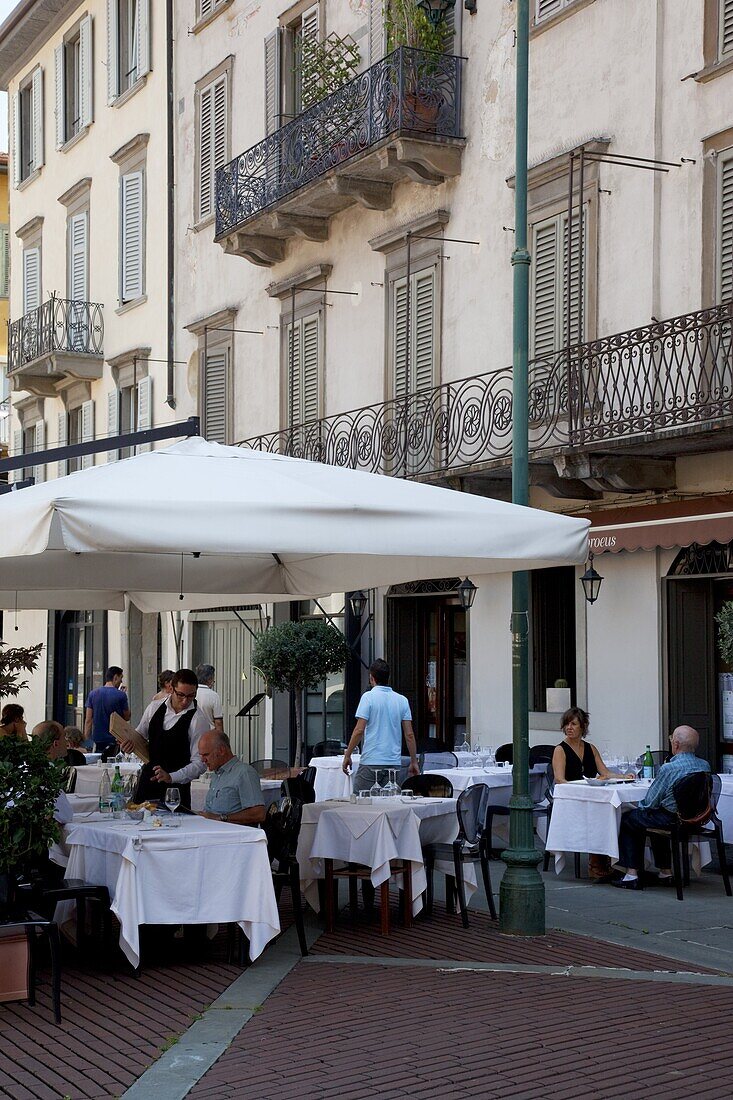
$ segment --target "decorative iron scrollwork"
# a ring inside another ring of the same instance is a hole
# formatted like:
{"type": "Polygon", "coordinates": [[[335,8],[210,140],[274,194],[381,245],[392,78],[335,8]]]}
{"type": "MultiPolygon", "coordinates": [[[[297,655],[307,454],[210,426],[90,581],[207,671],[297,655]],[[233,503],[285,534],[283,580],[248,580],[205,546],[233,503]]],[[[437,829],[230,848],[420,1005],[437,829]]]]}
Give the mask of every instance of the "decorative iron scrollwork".
{"type": "Polygon", "coordinates": [[[48,354],[62,352],[102,357],[104,334],[103,309],[101,304],[52,297],[8,326],[8,370],[9,374],[48,354]]]}

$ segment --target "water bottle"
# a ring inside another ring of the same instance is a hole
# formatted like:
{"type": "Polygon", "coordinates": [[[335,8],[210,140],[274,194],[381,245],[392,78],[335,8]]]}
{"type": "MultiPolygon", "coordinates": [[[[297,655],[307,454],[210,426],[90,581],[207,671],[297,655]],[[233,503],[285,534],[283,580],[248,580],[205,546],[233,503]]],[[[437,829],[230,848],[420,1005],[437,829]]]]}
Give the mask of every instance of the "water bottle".
{"type": "Polygon", "coordinates": [[[124,783],[121,774],[119,764],[116,764],[110,787],[113,813],[117,814],[121,813],[125,806],[124,783]]]}
{"type": "Polygon", "coordinates": [[[110,777],[105,767],[100,784],[99,797],[99,811],[103,814],[110,814],[112,811],[112,795],[110,777]]]}
{"type": "Polygon", "coordinates": [[[647,745],[643,755],[642,766],[642,775],[644,779],[653,780],[654,767],[652,753],[649,745],[647,745]]]}

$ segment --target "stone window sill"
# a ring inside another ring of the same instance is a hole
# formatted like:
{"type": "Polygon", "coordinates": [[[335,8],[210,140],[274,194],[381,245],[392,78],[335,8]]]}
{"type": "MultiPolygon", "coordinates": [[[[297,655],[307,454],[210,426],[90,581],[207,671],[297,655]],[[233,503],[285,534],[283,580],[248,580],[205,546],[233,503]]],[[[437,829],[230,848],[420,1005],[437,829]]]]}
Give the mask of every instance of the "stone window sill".
{"type": "Polygon", "coordinates": [[[147,73],[137,79],[134,83],[114,100],[112,105],[116,108],[122,107],[126,103],[141,89],[147,84],[147,73]]]}
{"type": "Polygon", "coordinates": [[[143,294],[143,295],[135,299],[121,304],[115,311],[116,315],[120,316],[141,305],[147,302],[147,294],[143,294]]]}
{"type": "Polygon", "coordinates": [[[57,148],[60,153],[67,153],[77,145],[88,133],[91,123],[83,127],[74,135],[57,148]]]}
{"type": "Polygon", "coordinates": [[[573,15],[578,11],[586,7],[595,2],[595,0],[573,0],[575,1],[553,15],[543,19],[537,24],[533,19],[530,31],[530,37],[535,37],[557,25],[573,15]]]}
{"type": "Polygon", "coordinates": [[[221,2],[215,4],[214,8],[206,15],[198,19],[196,23],[190,28],[190,33],[194,34],[198,34],[210,24],[224,11],[231,6],[233,0],[221,0],[221,2]]]}
{"type": "Polygon", "coordinates": [[[705,66],[705,67],[697,73],[690,74],[695,81],[701,83],[706,83],[720,76],[733,70],[733,54],[705,66]]]}
{"type": "Polygon", "coordinates": [[[38,168],[31,172],[28,176],[21,180],[18,184],[17,190],[22,191],[31,185],[41,174],[42,168],[38,168]]]}

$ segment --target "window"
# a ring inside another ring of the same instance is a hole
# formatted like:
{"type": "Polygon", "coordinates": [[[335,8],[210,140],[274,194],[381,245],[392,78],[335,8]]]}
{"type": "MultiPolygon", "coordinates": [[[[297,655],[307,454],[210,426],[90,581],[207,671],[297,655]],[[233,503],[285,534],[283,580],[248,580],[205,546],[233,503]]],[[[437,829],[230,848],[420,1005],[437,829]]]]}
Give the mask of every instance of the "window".
{"type": "Polygon", "coordinates": [[[576,214],[573,224],[572,254],[568,263],[568,217],[566,212],[535,223],[531,228],[532,256],[531,281],[531,359],[550,355],[564,347],[584,340],[587,332],[587,214],[584,207],[583,235],[584,281],[582,299],[580,295],[580,224],[576,214]]]}
{"type": "Polygon", "coordinates": [[[197,0],[197,20],[201,20],[212,14],[219,8],[226,6],[231,0],[197,0]]]}
{"type": "Polygon", "coordinates": [[[196,176],[197,190],[196,220],[203,221],[215,212],[215,171],[229,161],[229,74],[225,71],[197,90],[197,140],[196,144],[197,166],[196,176]]]}
{"type": "MultiPolygon", "coordinates": [[[[46,430],[45,421],[39,420],[30,425],[24,424],[22,428],[14,431],[13,436],[13,455],[28,454],[45,449],[46,443],[46,430]]],[[[33,479],[37,482],[45,481],[45,465],[25,467],[10,474],[10,479],[17,482],[33,479]]]]}
{"type": "Polygon", "coordinates": [[[408,301],[406,276],[392,282],[391,329],[392,392],[395,399],[428,389],[435,385],[436,337],[436,270],[434,266],[410,274],[409,333],[408,339],[408,301]]]}
{"type": "MultiPolygon", "coordinates": [[[[108,393],[108,412],[107,433],[109,437],[134,433],[151,427],[152,389],[152,379],[146,375],[129,384],[124,384],[108,393]]],[[[136,447],[126,447],[114,452],[108,452],[108,461],[127,458],[136,453],[141,453],[151,448],[146,444],[136,447]]],[[[124,372],[127,380],[131,372],[128,367],[124,372]]],[[[133,377],[136,370],[132,367],[133,377]]]]}
{"type": "Polygon", "coordinates": [[[108,102],[113,103],[147,74],[150,70],[150,21],[149,0],[107,0],[108,33],[107,52],[108,102]]]}
{"type": "Polygon", "coordinates": [[[313,313],[301,317],[286,325],[286,340],[287,418],[289,427],[307,423],[318,419],[320,414],[320,395],[321,313],[313,313]]]}
{"type": "Polygon", "coordinates": [[[57,147],[61,147],[92,122],[92,18],[86,15],[78,25],[55,50],[56,134],[57,147]]]}
{"type": "Polygon", "coordinates": [[[729,301],[733,298],[733,149],[728,149],[717,157],[717,202],[716,221],[717,225],[716,240],[717,249],[716,276],[716,299],[718,303],[729,301]]]}
{"type": "Polygon", "coordinates": [[[38,308],[41,303],[41,253],[40,246],[23,248],[23,313],[26,314],[38,308]]]}
{"type": "Polygon", "coordinates": [[[222,347],[201,355],[201,401],[202,429],[204,437],[209,441],[224,444],[229,443],[229,370],[230,348],[222,347]]]}
{"type": "Polygon", "coordinates": [[[73,302],[87,302],[89,297],[88,282],[88,211],[84,210],[72,216],[67,221],[67,297],[73,302]]]}
{"type": "Polygon", "coordinates": [[[531,572],[531,604],[532,710],[546,712],[546,688],[554,686],[556,679],[566,679],[574,702],[576,689],[575,572],[574,567],[563,567],[555,569],[542,569],[531,572]]]}
{"type": "Polygon", "coordinates": [[[16,187],[41,168],[44,162],[43,91],[43,69],[37,68],[22,83],[13,97],[12,122],[12,146],[13,182],[16,187]]]}
{"type": "Polygon", "coordinates": [[[558,14],[562,11],[578,3],[578,0],[535,0],[534,5],[534,23],[536,25],[558,14]]]}
{"type": "Polygon", "coordinates": [[[718,56],[721,58],[726,58],[733,55],[733,0],[718,0],[719,4],[718,23],[718,56]]]}
{"type": "Polygon", "coordinates": [[[0,298],[8,299],[9,295],[10,255],[10,246],[9,227],[6,225],[0,225],[0,298]]]}
{"type": "Polygon", "coordinates": [[[303,109],[302,55],[304,43],[310,38],[316,40],[322,37],[320,25],[320,8],[317,2],[303,11],[295,20],[279,27],[265,38],[265,129],[267,134],[273,133],[293,117],[301,113],[303,109]]]}
{"type": "MultiPolygon", "coordinates": [[[[95,438],[95,409],[93,401],[86,401],[80,405],[59,414],[57,441],[59,447],[90,441],[95,438]]],[[[58,475],[61,476],[94,466],[95,460],[95,455],[87,455],[66,460],[62,460],[57,463],[58,475]]]]}
{"type": "Polygon", "coordinates": [[[137,170],[121,175],[120,180],[120,300],[123,304],[141,298],[144,294],[145,211],[144,178],[144,170],[137,170]]]}

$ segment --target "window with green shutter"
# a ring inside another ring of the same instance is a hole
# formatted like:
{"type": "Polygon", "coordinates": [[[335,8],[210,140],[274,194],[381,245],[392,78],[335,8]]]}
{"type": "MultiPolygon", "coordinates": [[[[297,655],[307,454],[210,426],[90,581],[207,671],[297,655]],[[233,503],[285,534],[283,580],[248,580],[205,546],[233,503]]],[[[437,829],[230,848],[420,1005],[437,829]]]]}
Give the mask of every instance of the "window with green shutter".
{"type": "Polygon", "coordinates": [[[720,154],[718,158],[717,245],[716,298],[719,303],[730,301],[733,296],[733,149],[720,154]]]}
{"type": "Polygon", "coordinates": [[[287,414],[289,427],[312,422],[320,417],[320,385],[322,336],[321,331],[321,314],[315,313],[307,315],[287,324],[285,345],[287,357],[286,369],[287,387],[287,414]]]}
{"type": "Polygon", "coordinates": [[[198,204],[197,217],[199,221],[203,221],[213,213],[215,208],[215,177],[217,169],[223,166],[229,158],[228,119],[228,75],[226,71],[199,91],[199,105],[197,145],[198,172],[198,204]]]}
{"type": "Polygon", "coordinates": [[[223,444],[228,443],[229,387],[229,349],[223,348],[208,352],[202,360],[201,406],[203,435],[208,441],[223,444]]]}
{"type": "Polygon", "coordinates": [[[721,58],[730,56],[733,52],[733,0],[719,0],[718,37],[718,53],[721,58]]]}
{"type": "Polygon", "coordinates": [[[535,358],[550,355],[564,347],[585,340],[587,331],[587,236],[587,210],[583,210],[583,292],[581,297],[580,291],[581,263],[580,222],[576,215],[573,223],[572,246],[570,260],[568,256],[568,214],[562,213],[536,223],[531,228],[531,251],[532,257],[531,276],[530,357],[535,358]]]}
{"type": "Polygon", "coordinates": [[[436,268],[432,267],[410,274],[409,325],[409,340],[408,335],[408,305],[406,276],[392,283],[392,391],[395,398],[430,389],[435,383],[436,335],[436,268]]]}

